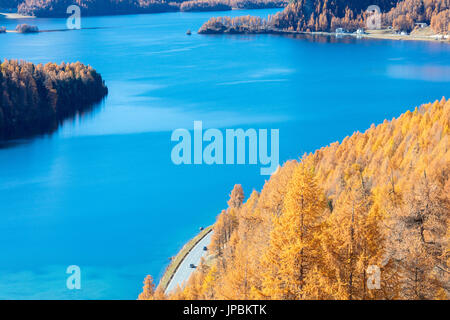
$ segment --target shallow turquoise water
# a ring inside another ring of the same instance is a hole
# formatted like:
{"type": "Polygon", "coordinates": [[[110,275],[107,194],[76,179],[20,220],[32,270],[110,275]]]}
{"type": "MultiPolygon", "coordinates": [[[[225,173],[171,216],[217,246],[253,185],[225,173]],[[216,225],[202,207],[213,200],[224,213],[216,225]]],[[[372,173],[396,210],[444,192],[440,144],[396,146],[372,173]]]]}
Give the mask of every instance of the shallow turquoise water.
{"type": "MultiPolygon", "coordinates": [[[[246,36],[185,36],[186,29],[197,30],[210,16],[255,14],[263,16],[278,10],[258,10],[214,13],[182,13],[84,18],[81,26],[105,28],[65,32],[53,32],[28,35],[12,34],[0,35],[0,58],[13,58],[39,62],[81,61],[96,68],[106,80],[110,92],[105,102],[92,112],[68,121],[54,134],[12,143],[0,149],[0,298],[41,298],[136,299],[145,274],[160,277],[169,259],[200,227],[213,223],[217,214],[226,206],[227,196],[235,183],[242,183],[247,194],[253,189],[259,190],[267,177],[259,175],[260,165],[210,166],[174,166],[170,159],[172,129],[193,127],[193,120],[202,120],[204,127],[230,128],[280,129],[280,158],[282,162],[341,139],[357,130],[363,131],[373,123],[380,123],[420,104],[450,95],[450,46],[438,43],[322,38],[310,39],[268,35],[246,36]],[[73,264],[80,265],[82,274],[82,289],[71,291],[66,288],[66,267],[73,264]]],[[[32,22],[42,30],[65,28],[65,19],[37,19],[32,22]]],[[[1,20],[0,24],[12,28],[21,21],[1,20]]]]}

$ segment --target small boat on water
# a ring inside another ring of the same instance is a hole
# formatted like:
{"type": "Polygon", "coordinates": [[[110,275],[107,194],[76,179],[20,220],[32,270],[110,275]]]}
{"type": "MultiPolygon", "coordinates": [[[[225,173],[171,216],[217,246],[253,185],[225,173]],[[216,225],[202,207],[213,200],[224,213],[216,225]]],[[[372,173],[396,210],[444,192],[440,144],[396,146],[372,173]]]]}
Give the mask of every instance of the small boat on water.
{"type": "Polygon", "coordinates": [[[186,33],[187,35],[191,35],[192,34],[190,29],[188,29],[186,33]]]}

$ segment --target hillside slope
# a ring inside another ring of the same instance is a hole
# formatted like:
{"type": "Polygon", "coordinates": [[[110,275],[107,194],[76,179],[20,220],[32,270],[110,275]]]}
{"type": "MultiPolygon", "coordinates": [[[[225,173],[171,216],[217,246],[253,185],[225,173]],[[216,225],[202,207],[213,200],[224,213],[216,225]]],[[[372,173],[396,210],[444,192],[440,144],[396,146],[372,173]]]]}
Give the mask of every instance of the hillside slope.
{"type": "Polygon", "coordinates": [[[428,299],[449,299],[449,246],[450,184],[449,180],[450,164],[449,137],[450,103],[444,99],[423,106],[377,126],[373,125],[364,133],[357,132],[340,143],[336,142],[296,161],[288,161],[266,182],[261,193],[253,192],[244,204],[241,186],[236,186],[231,195],[228,208],[219,215],[215,225],[211,249],[215,255],[214,263],[201,266],[191,277],[186,287],[167,297],[152,289],[147,296],[156,299],[428,299]]]}

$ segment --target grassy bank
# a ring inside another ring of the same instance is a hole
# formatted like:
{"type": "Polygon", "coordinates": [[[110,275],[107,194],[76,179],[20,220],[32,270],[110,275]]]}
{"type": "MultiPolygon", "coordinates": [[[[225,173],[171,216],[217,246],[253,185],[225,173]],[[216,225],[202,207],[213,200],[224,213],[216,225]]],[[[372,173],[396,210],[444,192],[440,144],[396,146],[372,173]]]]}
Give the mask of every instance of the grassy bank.
{"type": "Polygon", "coordinates": [[[184,259],[200,240],[201,240],[212,230],[213,226],[209,226],[203,230],[197,235],[185,244],[175,257],[173,257],[171,262],[167,268],[159,283],[159,287],[165,292],[166,288],[173,277],[178,268],[184,259]]]}
{"type": "MultiPolygon", "coordinates": [[[[344,33],[338,35],[345,36],[352,36],[362,38],[374,39],[395,40],[425,41],[442,42],[450,42],[442,36],[443,37],[438,37],[432,33],[430,28],[428,27],[423,30],[413,31],[412,33],[404,35],[394,33],[392,30],[385,29],[377,30],[367,30],[365,34],[358,35],[353,33],[344,33]]],[[[333,32],[299,32],[295,31],[275,30],[274,33],[278,33],[283,34],[283,33],[294,34],[325,35],[332,36],[336,36],[337,34],[333,32]]]]}

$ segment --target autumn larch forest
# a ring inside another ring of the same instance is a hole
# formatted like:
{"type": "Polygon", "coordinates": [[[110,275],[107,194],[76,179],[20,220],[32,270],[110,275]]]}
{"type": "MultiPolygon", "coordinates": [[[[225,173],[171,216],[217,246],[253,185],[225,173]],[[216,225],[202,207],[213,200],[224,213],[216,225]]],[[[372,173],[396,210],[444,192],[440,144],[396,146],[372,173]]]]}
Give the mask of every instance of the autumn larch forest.
{"type": "Polygon", "coordinates": [[[449,136],[450,114],[450,101],[442,100],[423,105],[396,118],[371,127],[364,133],[356,132],[342,141],[333,143],[299,159],[286,162],[265,184],[261,192],[253,191],[245,202],[242,186],[236,185],[231,193],[228,208],[219,215],[214,226],[210,254],[193,273],[185,285],[166,295],[160,287],[156,287],[151,276],[146,277],[140,299],[371,299],[448,299],[450,287],[449,269],[450,161],[449,136]],[[373,267],[379,268],[380,281],[377,289],[367,287],[367,281],[373,267]]]}
{"type": "Polygon", "coordinates": [[[79,62],[55,64],[56,63],[34,64],[29,62],[13,60],[4,60],[0,65],[0,140],[4,140],[25,137],[37,134],[49,133],[55,130],[60,122],[78,112],[83,112],[104,98],[108,91],[106,86],[100,74],[95,71],[91,66],[84,65],[79,62]]]}
{"type": "Polygon", "coordinates": [[[349,1],[343,0],[296,0],[289,3],[284,10],[263,20],[252,16],[231,18],[227,17],[213,17],[202,26],[198,32],[203,33],[251,33],[281,31],[298,32],[333,32],[338,28],[342,28],[347,31],[353,32],[360,28],[364,29],[367,25],[367,19],[372,15],[365,11],[371,5],[378,5],[381,11],[381,22],[383,27],[390,27],[398,31],[410,32],[418,27],[416,23],[426,23],[435,33],[444,34],[449,33],[450,15],[450,0],[372,0],[368,1],[354,0],[349,1]]]}
{"type": "MultiPolygon", "coordinates": [[[[449,143],[450,121],[450,100],[444,98],[416,107],[391,120],[372,126],[363,133],[356,132],[342,140],[283,164],[266,182],[261,190],[245,195],[241,185],[236,184],[229,195],[228,206],[217,216],[207,254],[186,282],[169,293],[149,275],[144,280],[143,289],[138,298],[144,300],[259,299],[266,300],[448,300],[450,296],[450,180],[450,152],[449,143]],[[375,272],[379,274],[379,283],[375,288],[368,285],[375,272]]],[[[87,110],[107,96],[108,90],[102,76],[90,66],[78,62],[37,64],[14,60],[4,60],[0,65],[0,140],[16,139],[54,131],[62,120],[87,110]]],[[[427,23],[435,33],[448,35],[450,24],[450,0],[296,0],[289,2],[285,9],[266,19],[249,16],[230,18],[212,18],[200,28],[199,33],[252,33],[279,30],[291,32],[331,31],[338,27],[353,31],[365,25],[365,9],[372,4],[379,5],[383,13],[383,25],[410,32],[418,22],[427,23]]],[[[220,0],[191,1],[137,0],[1,0],[0,4],[17,7],[20,13],[45,17],[66,16],[67,6],[73,3],[81,5],[82,15],[141,13],[171,11],[196,11],[229,10],[236,8],[285,6],[284,0],[220,0]]]]}

